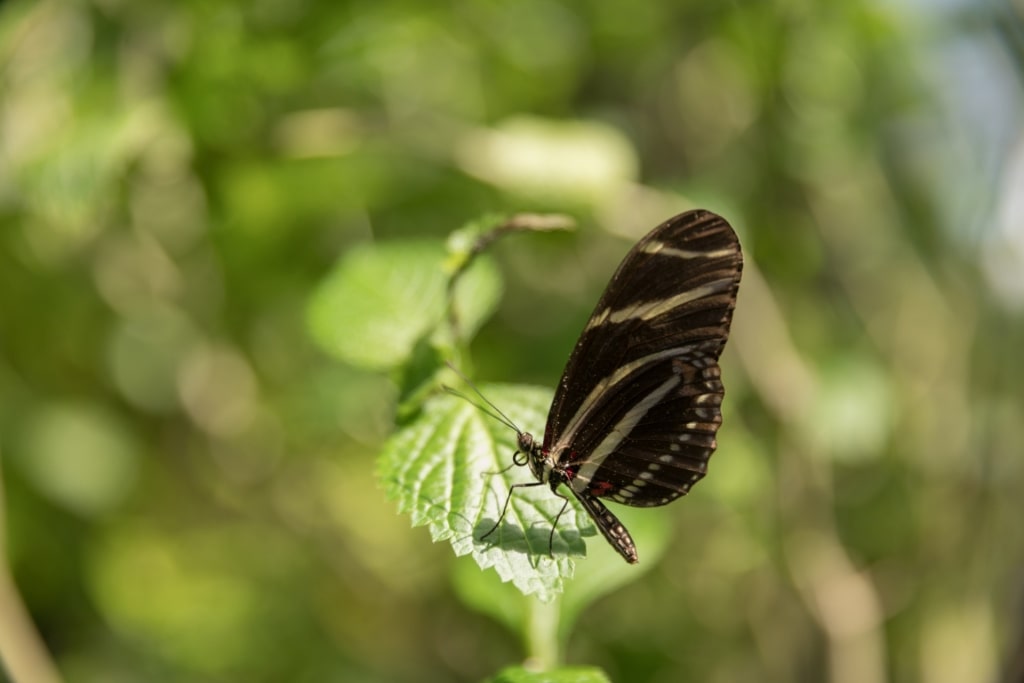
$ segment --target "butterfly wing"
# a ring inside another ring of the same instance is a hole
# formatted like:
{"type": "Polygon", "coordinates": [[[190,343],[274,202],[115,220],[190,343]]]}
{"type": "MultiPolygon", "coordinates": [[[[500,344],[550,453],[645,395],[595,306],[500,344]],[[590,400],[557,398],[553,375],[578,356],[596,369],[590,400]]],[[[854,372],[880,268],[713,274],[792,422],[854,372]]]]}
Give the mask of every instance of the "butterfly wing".
{"type": "Polygon", "coordinates": [[[634,506],[661,506],[682,495],[706,472],[707,461],[716,447],[715,436],[721,420],[720,405],[724,394],[717,361],[727,339],[742,269],[742,257],[737,236],[725,220],[709,211],[695,210],[673,217],[650,232],[629,252],[611,280],[569,358],[549,414],[543,447],[565,471],[571,488],[576,494],[603,497],[634,506]]]}

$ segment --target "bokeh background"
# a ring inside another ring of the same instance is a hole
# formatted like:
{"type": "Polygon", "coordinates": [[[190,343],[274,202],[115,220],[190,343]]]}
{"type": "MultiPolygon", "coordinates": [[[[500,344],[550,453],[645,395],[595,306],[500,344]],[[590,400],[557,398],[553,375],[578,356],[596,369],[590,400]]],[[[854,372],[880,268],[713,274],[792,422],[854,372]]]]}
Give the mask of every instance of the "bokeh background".
{"type": "MultiPolygon", "coordinates": [[[[1014,0],[779,0],[775,2],[486,0],[455,3],[208,0],[182,3],[42,0],[0,3],[0,430],[7,557],[19,595],[68,681],[479,681],[523,656],[518,636],[461,603],[451,583],[457,559],[394,511],[374,478],[375,456],[391,431],[397,390],[391,372],[341,363],[316,345],[307,320],[308,302],[338,259],[357,244],[444,235],[489,211],[561,211],[578,218],[576,234],[517,236],[494,250],[507,284],[501,307],[472,346],[480,378],[552,386],[588,313],[629,241],[678,210],[701,205],[728,216],[740,234],[748,261],[725,368],[725,422],[710,476],[687,499],[665,510],[675,529],[668,552],[649,574],[589,607],[569,641],[567,660],[603,667],[615,681],[963,682],[1002,680],[1024,639],[1024,111],[1024,5],[1014,0]]],[[[7,658],[19,602],[6,585],[0,612],[7,658]]]]}

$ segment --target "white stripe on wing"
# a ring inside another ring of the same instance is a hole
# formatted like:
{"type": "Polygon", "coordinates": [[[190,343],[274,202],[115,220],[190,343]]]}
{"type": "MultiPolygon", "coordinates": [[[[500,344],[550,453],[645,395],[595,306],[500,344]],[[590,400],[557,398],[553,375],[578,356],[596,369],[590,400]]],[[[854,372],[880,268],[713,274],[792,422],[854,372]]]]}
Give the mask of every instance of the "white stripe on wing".
{"type": "Polygon", "coordinates": [[[597,447],[583,462],[581,467],[571,483],[572,488],[579,492],[585,491],[594,474],[608,456],[615,451],[620,444],[653,406],[657,405],[665,396],[682,382],[683,378],[678,374],[673,373],[670,377],[642,400],[632,407],[605,437],[597,447]]]}

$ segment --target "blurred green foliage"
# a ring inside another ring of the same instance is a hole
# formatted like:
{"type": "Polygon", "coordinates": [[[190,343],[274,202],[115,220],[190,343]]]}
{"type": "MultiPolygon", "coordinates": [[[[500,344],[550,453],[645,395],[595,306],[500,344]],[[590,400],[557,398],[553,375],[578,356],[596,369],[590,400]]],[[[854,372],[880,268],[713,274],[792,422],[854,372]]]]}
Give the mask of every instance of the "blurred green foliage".
{"type": "Polygon", "coordinates": [[[64,676],[70,681],[481,681],[522,660],[524,650],[502,616],[461,573],[478,570],[396,514],[373,473],[408,379],[389,371],[443,303],[429,274],[414,280],[421,245],[489,212],[559,211],[579,219],[577,234],[517,235],[492,249],[493,302],[472,315],[484,324],[470,349],[475,378],[552,386],[606,280],[633,240],[677,211],[699,205],[725,215],[738,229],[747,258],[730,347],[724,359],[725,419],[710,475],[685,501],[651,513],[673,525],[667,548],[642,578],[579,608],[565,653],[569,663],[599,667],[615,681],[993,681],[1024,633],[1024,538],[1019,529],[1024,489],[1024,255],[1019,189],[1024,181],[1019,3],[612,2],[326,3],[281,0],[185,2],[15,0],[0,4],[0,431],[8,560],[23,599],[64,676]],[[370,273],[369,245],[411,262],[394,273],[416,299],[375,301],[372,282],[336,278],[354,258],[370,273]],[[410,323],[364,339],[346,337],[337,325],[359,306],[395,307],[410,323]]]}

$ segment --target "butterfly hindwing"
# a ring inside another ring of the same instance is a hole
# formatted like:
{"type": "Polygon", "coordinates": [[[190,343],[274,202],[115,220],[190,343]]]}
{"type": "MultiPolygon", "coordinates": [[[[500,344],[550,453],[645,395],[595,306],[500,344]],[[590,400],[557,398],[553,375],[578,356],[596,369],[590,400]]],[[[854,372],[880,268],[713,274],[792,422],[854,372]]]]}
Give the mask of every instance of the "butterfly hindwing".
{"type": "Polygon", "coordinates": [[[720,407],[723,395],[719,366],[713,359],[696,356],[691,358],[676,358],[667,362],[671,367],[654,366],[649,374],[667,374],[678,379],[669,392],[651,405],[626,435],[611,429],[594,450],[571,465],[577,475],[570,483],[574,491],[608,498],[623,504],[639,507],[664,505],[686,493],[707,472],[707,462],[716,446],[716,433],[721,421],[720,407]]]}

